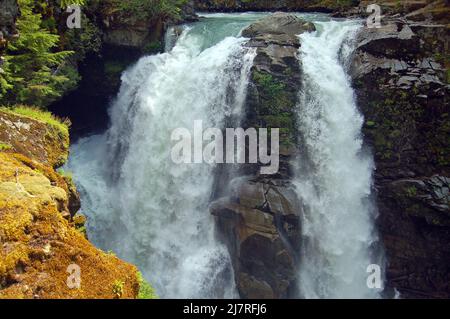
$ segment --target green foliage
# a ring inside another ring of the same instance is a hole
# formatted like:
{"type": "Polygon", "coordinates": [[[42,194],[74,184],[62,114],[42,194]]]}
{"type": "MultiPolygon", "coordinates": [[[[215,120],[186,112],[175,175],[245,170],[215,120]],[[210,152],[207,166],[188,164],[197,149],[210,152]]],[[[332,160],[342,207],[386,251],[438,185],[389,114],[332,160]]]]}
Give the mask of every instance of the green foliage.
{"type": "Polygon", "coordinates": [[[417,188],[415,186],[411,186],[411,187],[406,188],[406,195],[409,197],[415,197],[417,194],[417,188]]]}
{"type": "Polygon", "coordinates": [[[373,121],[368,120],[365,124],[367,128],[372,128],[376,126],[376,123],[373,121]]]}
{"type": "Polygon", "coordinates": [[[77,5],[82,6],[86,4],[87,0],[57,0],[58,5],[59,3],[60,8],[66,8],[71,5],[77,5]]]}
{"type": "Polygon", "coordinates": [[[46,29],[41,26],[42,20],[41,14],[33,12],[34,0],[19,0],[21,15],[17,22],[17,27],[20,35],[16,41],[10,43],[7,51],[6,60],[1,77],[0,82],[2,86],[0,90],[0,102],[3,104],[12,104],[21,103],[40,106],[45,106],[61,96],[63,91],[75,84],[78,79],[72,69],[64,64],[65,60],[73,53],[69,51],[51,52],[58,44],[59,36],[51,33],[46,29]],[[69,76],[63,73],[63,70],[69,71],[69,76]]]}
{"type": "Polygon", "coordinates": [[[138,272],[137,277],[138,275],[139,287],[138,299],[157,299],[158,297],[155,292],[154,290],[146,280],[145,280],[140,272],[138,272]]]}
{"type": "Polygon", "coordinates": [[[162,43],[159,41],[153,41],[144,46],[143,51],[146,53],[151,54],[159,52],[162,50],[162,43]]]}
{"type": "Polygon", "coordinates": [[[87,235],[87,231],[86,226],[82,225],[84,226],[76,227],[75,229],[84,236],[86,237],[87,235]]]}
{"type": "Polygon", "coordinates": [[[124,282],[119,280],[116,280],[113,284],[113,290],[112,288],[113,293],[116,298],[121,298],[123,294],[124,284],[124,282]]]}
{"type": "Polygon", "coordinates": [[[82,14],[81,23],[81,28],[68,29],[64,29],[65,32],[61,35],[60,44],[65,50],[69,50],[74,51],[74,58],[78,60],[83,60],[89,52],[98,53],[100,52],[102,43],[101,36],[101,32],[97,25],[90,20],[86,15],[82,14]]]}
{"type": "Polygon", "coordinates": [[[266,94],[270,96],[270,97],[274,97],[280,94],[285,88],[284,84],[278,82],[274,80],[272,75],[268,73],[256,71],[253,74],[254,79],[257,84],[262,87],[266,94]]]}
{"type": "Polygon", "coordinates": [[[0,151],[4,151],[8,150],[12,148],[11,145],[3,143],[0,143],[0,151]]]}
{"type": "Polygon", "coordinates": [[[108,0],[111,4],[122,17],[130,17],[138,19],[148,19],[152,20],[161,19],[173,19],[177,20],[180,19],[181,7],[188,2],[185,0],[130,0],[126,1],[118,0],[108,0]]]}
{"type": "Polygon", "coordinates": [[[286,85],[275,78],[270,74],[266,72],[254,70],[253,73],[253,81],[257,86],[260,94],[261,100],[261,105],[260,109],[262,114],[271,115],[276,115],[282,112],[289,111],[293,104],[296,98],[286,89],[286,85]]]}
{"type": "Polygon", "coordinates": [[[111,256],[116,257],[116,255],[112,250],[108,250],[106,253],[106,254],[111,256]]]}
{"type": "Polygon", "coordinates": [[[63,168],[59,168],[57,171],[58,174],[61,175],[64,179],[69,181],[73,183],[73,176],[72,172],[64,170],[63,168]]]}

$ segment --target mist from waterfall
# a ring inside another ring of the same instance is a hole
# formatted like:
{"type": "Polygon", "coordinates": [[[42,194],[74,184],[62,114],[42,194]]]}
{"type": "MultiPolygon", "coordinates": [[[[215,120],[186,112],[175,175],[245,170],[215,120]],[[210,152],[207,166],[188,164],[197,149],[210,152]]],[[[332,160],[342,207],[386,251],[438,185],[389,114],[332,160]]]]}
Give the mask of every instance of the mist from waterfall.
{"type": "Polygon", "coordinates": [[[366,272],[369,265],[376,264],[383,268],[381,259],[374,248],[378,239],[374,227],[375,210],[371,203],[370,199],[374,166],[370,154],[363,152],[361,130],[363,123],[363,118],[358,110],[349,78],[344,67],[352,50],[352,40],[360,27],[359,22],[349,21],[330,21],[326,22],[316,22],[317,32],[301,34],[300,60],[304,75],[303,86],[298,107],[298,125],[301,154],[296,161],[296,177],[294,182],[299,197],[303,203],[304,210],[301,222],[302,232],[302,245],[299,276],[300,294],[301,298],[379,298],[380,289],[370,289],[367,284],[367,279],[370,274],[366,272]]]}
{"type": "Polygon", "coordinates": [[[237,298],[229,254],[225,246],[216,241],[214,230],[214,221],[208,210],[214,179],[213,166],[206,164],[174,164],[171,158],[171,133],[177,128],[193,129],[194,120],[202,120],[204,127],[223,127],[226,119],[241,113],[246,94],[246,89],[255,51],[244,46],[246,40],[238,36],[240,30],[249,22],[245,19],[230,26],[225,20],[200,23],[186,27],[170,52],[141,58],[135,65],[123,74],[121,89],[111,109],[111,128],[104,134],[81,139],[73,148],[68,169],[72,170],[83,196],[82,209],[89,217],[88,231],[91,241],[105,250],[112,250],[120,257],[137,265],[156,290],[159,296],[165,298],[237,298]]]}

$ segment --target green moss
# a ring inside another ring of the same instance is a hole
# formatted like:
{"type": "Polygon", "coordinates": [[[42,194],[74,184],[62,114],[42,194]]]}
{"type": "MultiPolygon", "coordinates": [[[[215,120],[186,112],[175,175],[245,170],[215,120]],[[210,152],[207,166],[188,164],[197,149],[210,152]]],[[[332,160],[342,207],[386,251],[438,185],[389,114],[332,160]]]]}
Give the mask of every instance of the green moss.
{"type": "Polygon", "coordinates": [[[116,254],[111,250],[109,250],[105,253],[108,255],[116,257],[116,254]]]}
{"type": "Polygon", "coordinates": [[[11,114],[16,114],[48,124],[57,129],[62,134],[65,136],[69,136],[70,121],[66,119],[67,120],[62,120],[53,115],[52,113],[38,108],[19,105],[9,108],[4,107],[0,108],[1,111],[11,114]]]}
{"type": "Polygon", "coordinates": [[[281,113],[277,115],[270,115],[262,116],[262,120],[266,123],[264,126],[270,129],[273,128],[280,128],[280,141],[281,145],[288,146],[293,145],[294,141],[294,137],[295,125],[294,120],[291,113],[281,113]]]}
{"type": "Polygon", "coordinates": [[[366,121],[365,125],[366,125],[367,128],[372,128],[376,126],[376,123],[373,121],[366,121]]]}
{"type": "Polygon", "coordinates": [[[153,41],[145,45],[143,49],[144,53],[151,54],[157,53],[162,51],[163,47],[162,48],[162,43],[159,41],[153,41]]]}
{"type": "Polygon", "coordinates": [[[60,168],[57,170],[57,174],[58,172],[64,179],[69,181],[73,183],[73,176],[72,172],[64,170],[65,169],[60,168]]]}
{"type": "Polygon", "coordinates": [[[129,64],[125,63],[119,61],[113,60],[109,60],[105,62],[104,67],[104,71],[106,75],[108,78],[120,76],[121,73],[125,70],[128,65],[129,64]]]}
{"type": "Polygon", "coordinates": [[[124,284],[124,282],[119,280],[117,280],[113,283],[113,287],[112,289],[113,293],[116,298],[121,298],[123,294],[124,284]]]}
{"type": "Polygon", "coordinates": [[[87,235],[87,231],[86,226],[83,226],[79,227],[75,227],[76,230],[82,234],[83,234],[84,237],[88,236],[87,235]]]}
{"type": "Polygon", "coordinates": [[[0,151],[4,151],[9,150],[12,148],[11,145],[2,143],[0,143],[0,151]]]}
{"type": "Polygon", "coordinates": [[[255,71],[253,73],[253,78],[255,82],[256,83],[263,89],[265,93],[267,93],[270,97],[274,97],[278,95],[285,89],[285,85],[275,80],[271,74],[265,72],[255,71]]]}
{"type": "Polygon", "coordinates": [[[138,299],[157,299],[158,297],[155,292],[154,290],[146,280],[145,280],[140,272],[138,272],[137,277],[138,275],[139,288],[138,299]]]}
{"type": "Polygon", "coordinates": [[[291,108],[295,103],[293,98],[286,89],[286,85],[280,81],[276,79],[270,74],[263,71],[259,71],[255,70],[253,73],[253,82],[257,85],[260,95],[261,101],[261,105],[260,110],[261,114],[276,115],[291,108]]]}
{"type": "Polygon", "coordinates": [[[278,115],[268,115],[263,117],[263,118],[266,123],[266,127],[273,128],[286,128],[292,130],[294,127],[294,122],[291,114],[287,113],[282,113],[278,115]]]}
{"type": "Polygon", "coordinates": [[[406,195],[409,197],[415,197],[417,194],[417,188],[415,186],[411,186],[411,187],[406,188],[406,195]]]}

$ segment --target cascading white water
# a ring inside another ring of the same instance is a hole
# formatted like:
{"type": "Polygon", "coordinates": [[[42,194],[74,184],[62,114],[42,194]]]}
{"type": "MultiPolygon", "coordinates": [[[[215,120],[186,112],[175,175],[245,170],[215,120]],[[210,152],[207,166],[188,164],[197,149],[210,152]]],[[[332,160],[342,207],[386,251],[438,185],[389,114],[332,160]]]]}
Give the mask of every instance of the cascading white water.
{"type": "Polygon", "coordinates": [[[378,240],[373,225],[373,210],[369,198],[371,192],[372,174],[374,167],[372,160],[362,150],[361,128],[364,120],[358,111],[349,79],[343,66],[349,53],[347,41],[353,37],[359,28],[359,24],[355,22],[316,22],[317,31],[313,33],[305,33],[300,36],[301,40],[300,56],[304,77],[303,87],[298,108],[298,125],[303,156],[298,159],[298,168],[295,182],[299,198],[304,202],[304,211],[302,219],[302,233],[303,237],[300,266],[300,295],[305,298],[379,298],[380,289],[370,289],[367,285],[367,266],[380,263],[379,259],[371,255],[371,246],[378,240]]]}
{"type": "MultiPolygon", "coordinates": [[[[123,74],[121,90],[110,111],[111,127],[106,133],[82,139],[73,147],[68,167],[71,171],[82,195],[82,212],[88,215],[88,233],[91,241],[104,250],[112,250],[120,257],[137,265],[161,297],[186,298],[236,297],[233,275],[227,250],[214,237],[214,222],[207,209],[213,187],[213,167],[205,164],[175,165],[170,158],[171,133],[176,128],[192,129],[194,120],[203,120],[204,127],[222,127],[229,118],[240,118],[254,52],[243,45],[245,40],[238,37],[240,30],[258,18],[260,14],[225,15],[217,14],[206,20],[187,27],[177,41],[174,37],[179,30],[170,36],[167,45],[169,52],[144,58],[123,74]]],[[[366,285],[368,264],[380,263],[378,259],[372,259],[370,246],[377,240],[372,221],[372,207],[369,201],[373,165],[369,157],[362,154],[361,128],[363,119],[357,110],[348,78],[340,60],[348,55],[349,47],[344,44],[359,27],[357,23],[328,21],[327,17],[310,15],[320,31],[301,35],[302,46],[300,54],[304,76],[304,83],[298,110],[299,133],[304,154],[298,161],[298,169],[295,181],[299,196],[304,204],[303,227],[303,245],[301,253],[300,284],[301,298],[378,297],[379,291],[369,289],[366,285]]]]}
{"type": "Polygon", "coordinates": [[[216,29],[209,30],[207,25],[201,24],[185,30],[170,52],[143,58],[122,76],[122,86],[111,112],[112,126],[106,134],[82,139],[73,148],[68,169],[72,170],[76,181],[83,194],[82,210],[89,215],[89,234],[92,241],[103,249],[113,249],[121,258],[137,264],[162,298],[204,298],[235,297],[234,278],[227,249],[215,239],[213,220],[208,210],[213,181],[213,167],[207,164],[190,164],[176,165],[171,159],[171,134],[175,128],[186,128],[192,131],[194,120],[202,120],[204,127],[223,127],[225,118],[240,113],[244,102],[250,69],[255,52],[244,46],[245,39],[234,36],[243,27],[239,25],[227,29],[231,36],[206,37],[205,32],[211,34],[221,29],[221,25],[212,25],[216,29]]]}

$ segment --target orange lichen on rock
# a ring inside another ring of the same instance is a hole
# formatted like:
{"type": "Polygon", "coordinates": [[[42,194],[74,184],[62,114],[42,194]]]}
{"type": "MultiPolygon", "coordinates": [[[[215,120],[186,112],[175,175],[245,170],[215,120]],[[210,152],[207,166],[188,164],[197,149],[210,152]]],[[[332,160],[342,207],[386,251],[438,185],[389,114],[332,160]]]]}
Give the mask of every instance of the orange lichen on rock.
{"type": "Polygon", "coordinates": [[[62,214],[67,207],[68,196],[64,189],[55,185],[44,174],[29,167],[10,154],[0,152],[0,298],[118,298],[114,288],[117,282],[123,282],[121,298],[135,298],[140,290],[136,267],[122,261],[113,255],[101,251],[96,248],[64,218],[62,214]],[[70,273],[66,271],[70,265],[77,265],[80,270],[80,288],[71,289],[67,284],[68,277],[70,282],[70,273]]]}
{"type": "Polygon", "coordinates": [[[52,299],[67,298],[138,298],[142,281],[136,267],[96,248],[86,238],[81,230],[84,218],[74,216],[79,207],[78,193],[70,178],[62,176],[53,169],[64,163],[68,155],[68,136],[57,126],[22,115],[0,110],[0,142],[12,146],[0,149],[0,298],[48,298],[52,299]],[[73,269],[79,270],[79,282],[76,277],[78,274],[73,269]],[[118,283],[120,283],[120,293],[118,293],[118,283]]]}

